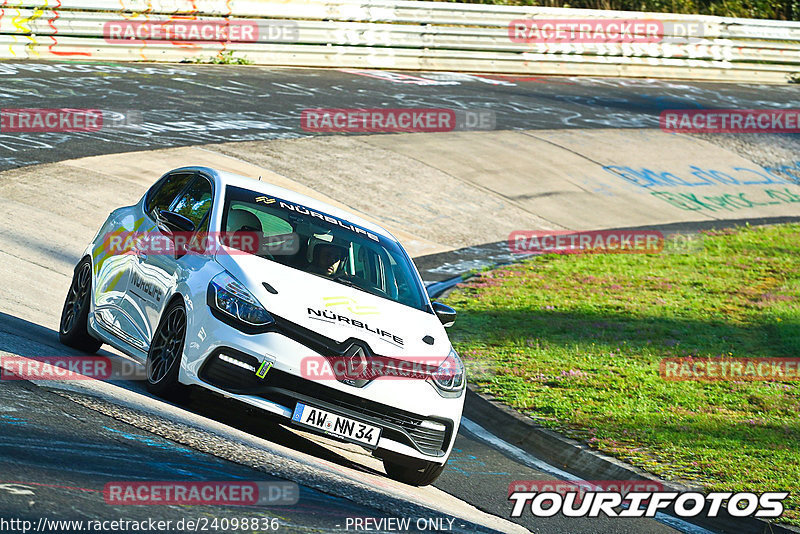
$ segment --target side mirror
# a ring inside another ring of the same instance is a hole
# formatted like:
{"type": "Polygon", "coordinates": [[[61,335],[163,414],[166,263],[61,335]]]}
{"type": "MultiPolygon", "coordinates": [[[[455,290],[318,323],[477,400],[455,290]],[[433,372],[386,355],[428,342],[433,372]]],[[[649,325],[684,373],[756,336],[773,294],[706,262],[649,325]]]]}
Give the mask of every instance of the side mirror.
{"type": "Polygon", "coordinates": [[[178,239],[177,233],[192,234],[195,232],[195,225],[191,220],[175,212],[164,210],[159,211],[159,222],[165,226],[172,234],[169,238],[173,241],[174,249],[174,258],[178,259],[187,253],[187,236],[185,234],[182,239],[178,239]]]}
{"type": "Polygon", "coordinates": [[[175,212],[165,210],[161,210],[159,213],[161,220],[170,231],[175,231],[191,233],[195,231],[195,225],[191,220],[175,212]]]}
{"type": "Polygon", "coordinates": [[[456,310],[451,307],[438,302],[433,302],[432,306],[435,313],[444,327],[449,327],[453,325],[455,321],[457,313],[456,310]]]}

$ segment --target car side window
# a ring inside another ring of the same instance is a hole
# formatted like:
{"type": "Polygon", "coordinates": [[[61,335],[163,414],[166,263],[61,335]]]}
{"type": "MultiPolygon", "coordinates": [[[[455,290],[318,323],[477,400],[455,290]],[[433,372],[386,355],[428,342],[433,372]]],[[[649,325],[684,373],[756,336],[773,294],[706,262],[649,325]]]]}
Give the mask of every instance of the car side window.
{"type": "Polygon", "coordinates": [[[354,243],[355,275],[370,283],[375,287],[378,287],[378,271],[379,267],[378,263],[379,259],[376,253],[365,246],[354,243]]]}
{"type": "Polygon", "coordinates": [[[168,176],[154,186],[154,187],[148,194],[146,205],[146,211],[154,219],[160,210],[169,210],[173,202],[189,183],[194,175],[189,173],[184,174],[174,174],[168,176]]]}
{"type": "Polygon", "coordinates": [[[212,187],[210,182],[202,176],[198,176],[188,188],[180,197],[172,209],[172,211],[181,215],[191,220],[194,224],[195,228],[199,228],[201,222],[211,206],[212,202],[212,187]]]}

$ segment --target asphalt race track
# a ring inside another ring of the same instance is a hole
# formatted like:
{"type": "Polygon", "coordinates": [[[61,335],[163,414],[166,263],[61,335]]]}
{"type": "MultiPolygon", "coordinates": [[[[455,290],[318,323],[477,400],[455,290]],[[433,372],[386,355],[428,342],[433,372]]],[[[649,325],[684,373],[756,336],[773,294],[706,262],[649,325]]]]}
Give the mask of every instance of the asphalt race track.
{"type": "MultiPolygon", "coordinates": [[[[542,465],[535,456],[510,449],[472,422],[463,424],[447,468],[433,488],[413,489],[385,478],[379,464],[355,448],[287,428],[225,400],[196,392],[185,405],[172,405],[149,395],[141,382],[102,383],[65,387],[6,380],[0,386],[0,517],[70,519],[241,517],[258,515],[279,518],[282,532],[342,532],[348,517],[455,518],[451,527],[455,532],[603,532],[614,533],[709,532],[673,519],[535,519],[528,514],[509,523],[508,485],[513,480],[552,480],[565,474],[542,465]],[[296,505],[255,509],[243,507],[115,506],[103,502],[103,485],[114,480],[191,480],[297,481],[300,498],[296,505]]],[[[397,74],[379,72],[184,65],[45,63],[0,63],[0,93],[6,108],[92,108],[118,112],[128,122],[96,132],[0,133],[0,170],[97,155],[226,142],[297,138],[312,135],[301,128],[299,116],[305,108],[363,108],[440,107],[465,110],[492,110],[495,130],[536,129],[657,128],[661,110],[702,107],[719,108],[799,107],[796,87],[584,78],[522,78],[439,73],[397,74]]],[[[73,354],[59,344],[53,326],[7,313],[0,299],[0,354],[26,356],[73,354]]],[[[53,291],[67,291],[67,269],[78,257],[55,259],[53,291]]],[[[0,230],[10,240],[19,229],[3,219],[0,230]]],[[[7,258],[0,249],[0,273],[7,258]]],[[[107,351],[102,354],[118,359],[122,356],[107,351]]],[[[29,289],[15,288],[22,296],[29,289]]]]}
{"type": "Polygon", "coordinates": [[[789,107],[798,100],[796,86],[781,86],[580,78],[525,78],[439,73],[413,75],[387,74],[376,71],[350,71],[245,67],[129,64],[123,65],[60,63],[0,63],[0,95],[4,107],[87,108],[116,111],[128,115],[130,125],[93,132],[0,134],[0,169],[109,153],[224,142],[288,138],[310,135],[300,127],[300,113],[306,108],[358,108],[437,107],[467,110],[491,110],[496,118],[495,129],[550,129],[635,128],[658,127],[658,115],[664,109],[789,107]]]}

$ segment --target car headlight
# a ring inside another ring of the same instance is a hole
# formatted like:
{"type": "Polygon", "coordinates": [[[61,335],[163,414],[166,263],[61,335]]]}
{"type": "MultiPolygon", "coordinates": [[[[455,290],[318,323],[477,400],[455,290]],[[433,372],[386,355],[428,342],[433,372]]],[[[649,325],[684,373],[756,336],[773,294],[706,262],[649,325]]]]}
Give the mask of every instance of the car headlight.
{"type": "Polygon", "coordinates": [[[227,316],[250,326],[265,326],[274,322],[273,318],[251,293],[247,290],[243,284],[226,272],[222,272],[211,280],[208,287],[208,302],[209,306],[227,316]]]}
{"type": "Polygon", "coordinates": [[[464,365],[455,350],[451,348],[450,352],[446,359],[441,363],[436,371],[431,376],[431,381],[437,390],[442,396],[449,397],[459,397],[463,391],[466,382],[464,365]]]}

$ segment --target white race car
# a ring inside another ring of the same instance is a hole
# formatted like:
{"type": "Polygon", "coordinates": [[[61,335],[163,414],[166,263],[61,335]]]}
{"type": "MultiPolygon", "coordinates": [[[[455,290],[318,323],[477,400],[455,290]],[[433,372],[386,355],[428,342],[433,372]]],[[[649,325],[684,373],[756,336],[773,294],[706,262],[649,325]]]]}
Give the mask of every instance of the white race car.
{"type": "Polygon", "coordinates": [[[178,396],[188,386],[198,386],[285,418],[287,423],[364,447],[383,460],[388,476],[413,485],[431,484],[442,472],[457,434],[463,407],[466,378],[464,368],[444,329],[455,321],[455,310],[429,299],[418,272],[400,243],[383,228],[325,203],[270,184],[203,167],[183,167],[165,174],[136,205],[113,210],[77,265],[62,314],[59,337],[64,344],[92,353],[105,342],[145,364],[148,390],[162,396],[178,396]]]}

